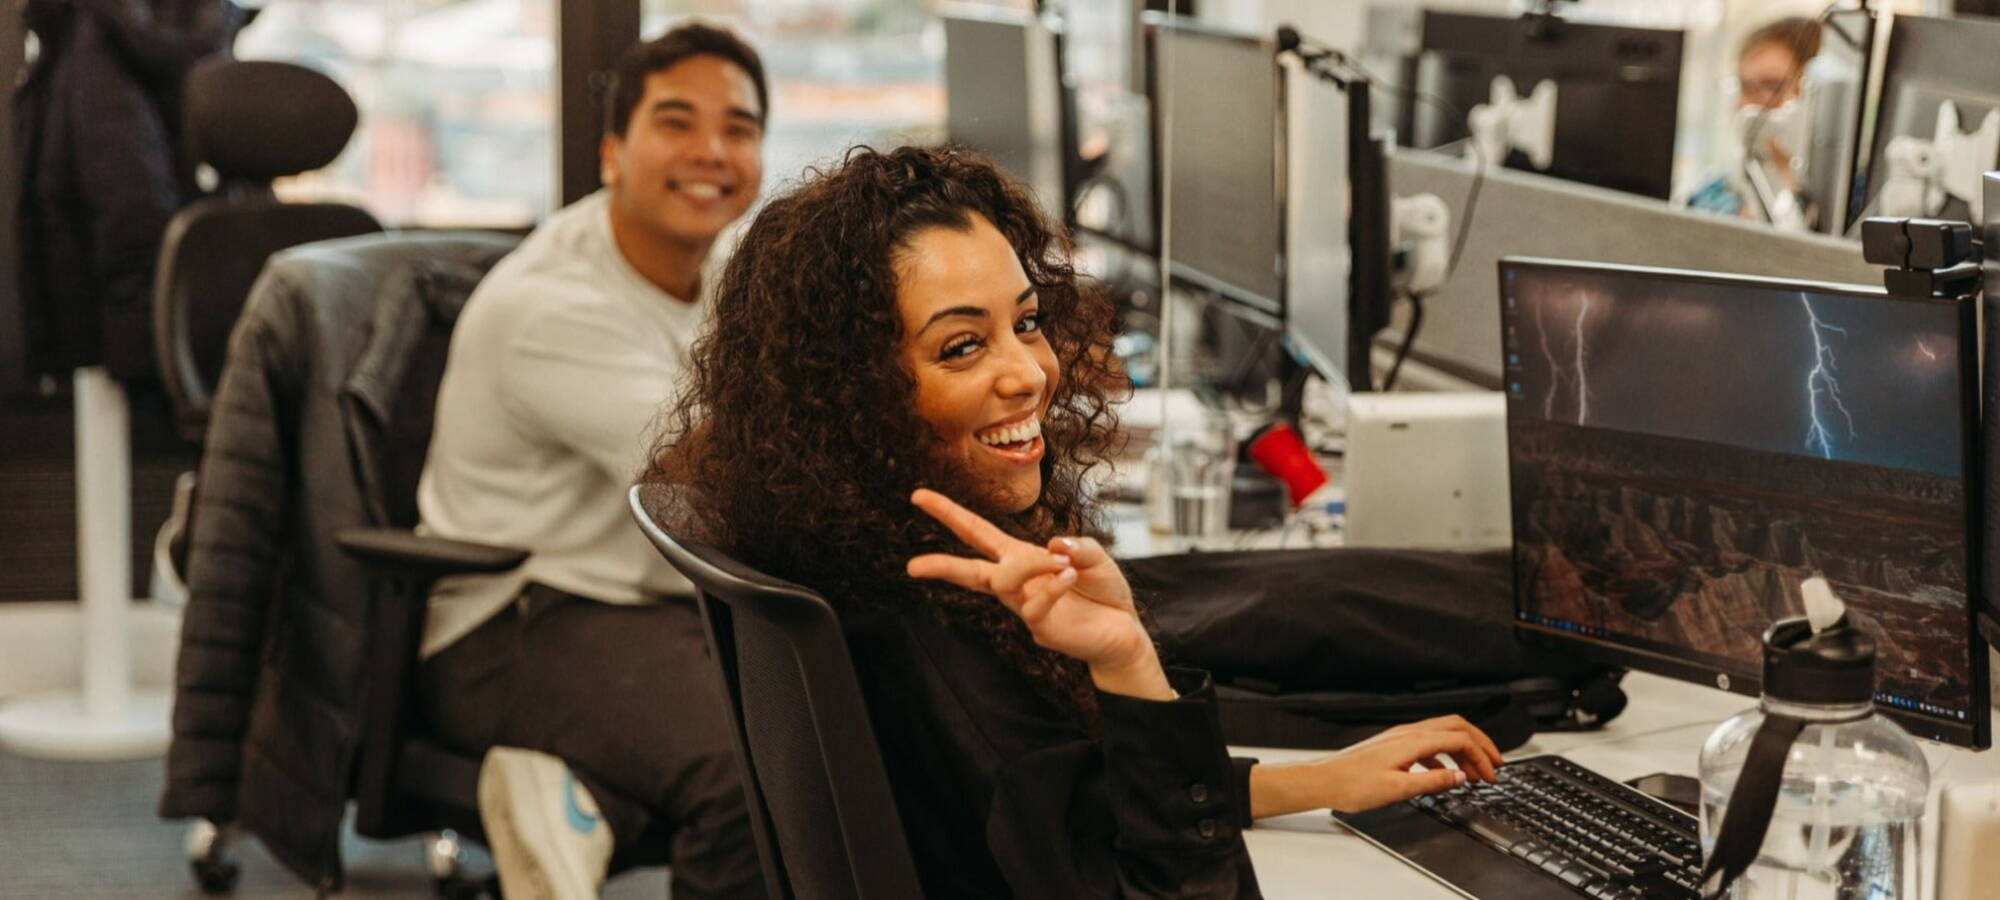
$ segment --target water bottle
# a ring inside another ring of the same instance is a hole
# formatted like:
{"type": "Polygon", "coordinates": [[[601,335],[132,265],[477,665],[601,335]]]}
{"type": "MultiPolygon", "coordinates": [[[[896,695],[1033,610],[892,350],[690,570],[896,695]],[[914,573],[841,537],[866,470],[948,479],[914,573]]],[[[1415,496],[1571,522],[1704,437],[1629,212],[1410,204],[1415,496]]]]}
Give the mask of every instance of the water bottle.
{"type": "Polygon", "coordinates": [[[1927,800],[1929,776],[1926,760],[1912,737],[1872,708],[1876,652],[1873,638],[1855,625],[1821,578],[1804,585],[1808,616],[1776,622],[1764,635],[1763,696],[1759,705],[1724,722],[1707,740],[1700,754],[1701,809],[1700,833],[1705,863],[1701,896],[1739,900],[1919,900],[1918,826],[1927,800]]]}

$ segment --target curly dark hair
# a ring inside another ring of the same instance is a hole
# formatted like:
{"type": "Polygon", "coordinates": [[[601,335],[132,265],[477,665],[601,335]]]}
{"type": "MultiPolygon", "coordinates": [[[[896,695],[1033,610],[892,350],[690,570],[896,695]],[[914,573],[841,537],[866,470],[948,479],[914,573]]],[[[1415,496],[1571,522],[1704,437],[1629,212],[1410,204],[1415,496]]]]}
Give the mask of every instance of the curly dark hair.
{"type": "Polygon", "coordinates": [[[1016,537],[1039,543],[1059,535],[1106,536],[1092,509],[1083,479],[1115,450],[1119,434],[1110,401],[1127,384],[1109,363],[1114,310],[1105,293],[1081,281],[1069,262],[1069,236],[1045,218],[1033,196],[981,155],[961,148],[904,147],[885,152],[858,146],[830,169],[813,169],[802,183],[768,203],[745,232],[716,288],[710,331],[694,346],[690,382],[669,415],[645,481],[671,486],[680,498],[669,529],[699,535],[752,567],[821,591],[837,609],[929,615],[987,642],[1026,675],[1037,691],[1087,722],[1095,717],[1089,678],[1081,663],[1035,645],[1024,625],[994,599],[938,582],[910,579],[906,561],[922,552],[972,552],[909,502],[916,487],[930,487],[953,497],[1016,537]],[[902,317],[897,298],[896,262],[917,233],[933,228],[971,229],[978,215],[1006,237],[1040,300],[1042,328],[1062,371],[1043,426],[1042,492],[1026,510],[1001,510],[941,453],[942,441],[916,411],[916,377],[901,363],[902,317]]]}

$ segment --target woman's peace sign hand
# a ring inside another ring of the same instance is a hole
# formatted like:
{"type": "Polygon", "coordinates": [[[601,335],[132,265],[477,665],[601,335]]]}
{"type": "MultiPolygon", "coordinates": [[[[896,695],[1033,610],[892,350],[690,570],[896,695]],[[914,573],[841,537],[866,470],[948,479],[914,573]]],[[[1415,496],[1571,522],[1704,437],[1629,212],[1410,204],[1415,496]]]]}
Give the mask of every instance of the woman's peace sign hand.
{"type": "Polygon", "coordinates": [[[996,597],[1025,623],[1038,644],[1088,664],[1100,690],[1145,697],[1172,697],[1150,639],[1137,616],[1130,587],[1114,561],[1097,541],[1086,537],[1056,538],[1043,547],[1017,539],[936,491],[918,489],[911,498],[914,504],[950,529],[984,558],[974,558],[928,553],[911,559],[906,568],[911,577],[940,580],[996,597]]]}

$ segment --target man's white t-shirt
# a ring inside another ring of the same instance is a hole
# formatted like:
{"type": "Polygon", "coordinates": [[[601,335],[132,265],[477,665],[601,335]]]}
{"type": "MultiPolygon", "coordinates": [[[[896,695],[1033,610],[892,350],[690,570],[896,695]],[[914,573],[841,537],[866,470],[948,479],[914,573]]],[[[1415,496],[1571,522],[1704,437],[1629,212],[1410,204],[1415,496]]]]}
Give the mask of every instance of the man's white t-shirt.
{"type": "Polygon", "coordinates": [[[555,213],[488,274],[472,293],[455,327],[436,408],[434,433],[417,493],[422,529],[430,535],[526,548],[533,553],[520,569],[498,574],[442,579],[432,593],[421,651],[428,658],[503,610],[529,581],[609,603],[634,605],[664,594],[692,594],[692,587],[649,545],[629,515],[626,492],[644,466],[668,405],[682,386],[691,344],[707,321],[708,298],[726,255],[720,241],[704,267],[699,295],[692,303],[670,295],[638,274],[618,249],[612,234],[607,194],[601,190],[555,213]]]}

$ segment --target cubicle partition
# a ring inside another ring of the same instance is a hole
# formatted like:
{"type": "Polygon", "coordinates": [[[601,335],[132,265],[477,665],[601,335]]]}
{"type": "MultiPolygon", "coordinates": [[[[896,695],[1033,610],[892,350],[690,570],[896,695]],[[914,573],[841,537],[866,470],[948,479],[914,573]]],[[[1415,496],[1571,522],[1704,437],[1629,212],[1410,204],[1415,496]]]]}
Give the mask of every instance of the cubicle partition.
{"type": "MultiPolygon", "coordinates": [[[[1676,208],[1662,201],[1514,170],[1490,168],[1485,173],[1460,259],[1444,287],[1427,301],[1424,320],[1410,358],[1444,384],[1499,389],[1502,369],[1496,263],[1507,255],[1673,268],[1846,283],[1879,284],[1881,270],[1864,262],[1859,242],[1810,233],[1781,232],[1764,225],[1676,208]]],[[[1390,156],[1390,185],[1395,197],[1434,193],[1450,207],[1454,235],[1465,212],[1475,173],[1474,163],[1428,151],[1401,149],[1390,156]]],[[[1401,343],[1408,307],[1378,340],[1377,351],[1401,343]]]]}

